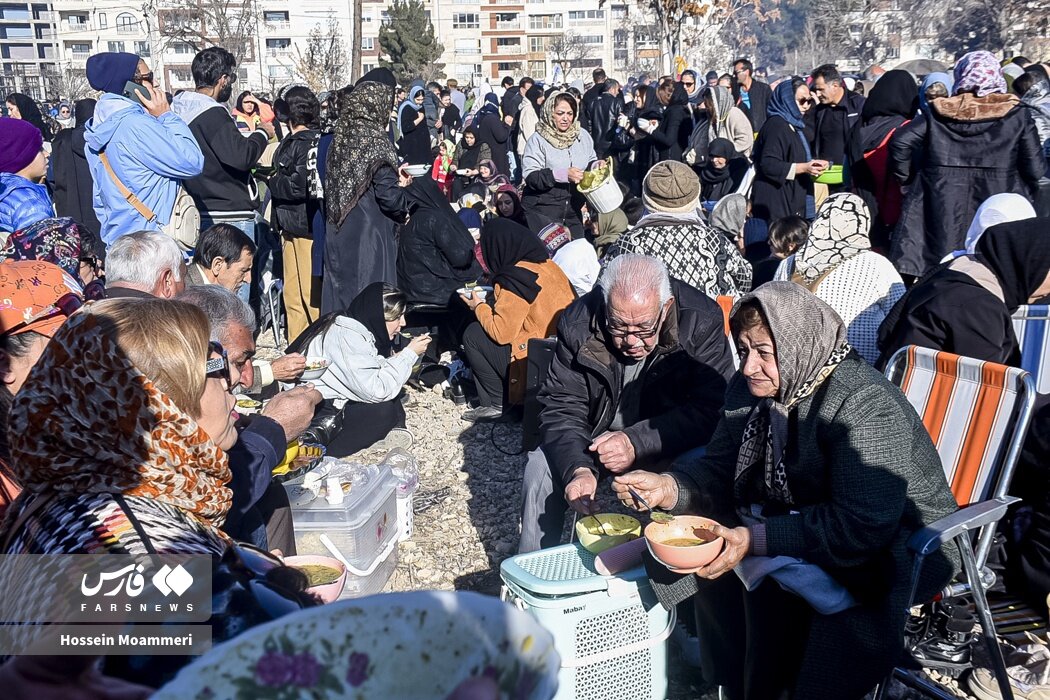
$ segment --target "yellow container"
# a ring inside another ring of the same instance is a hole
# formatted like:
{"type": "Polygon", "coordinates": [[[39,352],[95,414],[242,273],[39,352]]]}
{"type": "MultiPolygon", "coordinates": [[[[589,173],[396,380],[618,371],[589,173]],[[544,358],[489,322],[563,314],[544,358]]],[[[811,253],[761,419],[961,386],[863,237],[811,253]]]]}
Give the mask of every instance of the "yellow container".
{"type": "Polygon", "coordinates": [[[641,525],[638,520],[630,516],[618,514],[598,514],[580,519],[576,525],[576,534],[581,545],[591,553],[598,554],[610,548],[636,539],[641,536],[641,525]]]}
{"type": "Polygon", "coordinates": [[[300,442],[298,439],[288,444],[285,455],[280,463],[273,469],[272,473],[278,475],[287,473],[290,469],[292,463],[300,453],[300,442]]]}

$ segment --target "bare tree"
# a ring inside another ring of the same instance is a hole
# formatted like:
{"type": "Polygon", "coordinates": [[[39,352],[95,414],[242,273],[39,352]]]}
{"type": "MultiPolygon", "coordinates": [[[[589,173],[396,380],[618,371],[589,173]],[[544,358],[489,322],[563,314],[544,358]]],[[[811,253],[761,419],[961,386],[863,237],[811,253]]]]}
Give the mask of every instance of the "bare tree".
{"type": "Polygon", "coordinates": [[[353,7],[352,47],[353,47],[351,63],[351,81],[355,82],[361,77],[362,73],[361,48],[362,44],[363,1],[364,0],[354,0],[353,7]]]}
{"type": "Polygon", "coordinates": [[[340,25],[334,16],[330,16],[327,23],[327,30],[323,29],[321,24],[316,24],[310,33],[304,50],[300,45],[295,45],[294,69],[306,84],[316,93],[342,87],[347,66],[347,52],[341,37],[340,25]]]}
{"type": "Polygon", "coordinates": [[[46,95],[75,101],[89,97],[95,93],[88,82],[85,70],[67,66],[54,69],[48,69],[45,74],[46,95]]]}
{"type": "Polygon", "coordinates": [[[947,4],[936,0],[917,0],[909,5],[908,17],[911,21],[912,33],[919,36],[939,37],[937,43],[956,57],[973,50],[984,49],[994,52],[1019,53],[1037,58],[1043,55],[1047,47],[1047,30],[1050,23],[1050,3],[1030,0],[957,0],[947,4]]]}
{"type": "Polygon", "coordinates": [[[180,42],[188,44],[198,51],[213,46],[219,46],[229,51],[234,57],[238,65],[253,56],[258,29],[258,17],[253,0],[179,0],[179,4],[161,9],[159,13],[160,24],[159,31],[166,47],[180,42]]]}
{"type": "Polygon", "coordinates": [[[552,38],[547,45],[547,49],[553,63],[557,63],[561,65],[564,77],[567,82],[572,70],[580,67],[582,63],[594,56],[594,46],[584,41],[583,37],[569,31],[561,35],[552,38]]]}

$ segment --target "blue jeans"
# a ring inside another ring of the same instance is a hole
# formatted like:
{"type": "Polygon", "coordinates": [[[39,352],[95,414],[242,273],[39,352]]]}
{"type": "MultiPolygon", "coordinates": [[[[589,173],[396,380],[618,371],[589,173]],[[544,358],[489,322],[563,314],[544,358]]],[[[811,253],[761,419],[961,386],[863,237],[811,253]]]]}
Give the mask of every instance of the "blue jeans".
{"type": "MultiPolygon", "coordinates": [[[[207,215],[201,214],[201,230],[203,231],[213,226],[218,223],[224,223],[232,226],[242,231],[257,245],[256,222],[254,218],[250,219],[231,221],[218,221],[207,215]]],[[[237,289],[237,296],[247,303],[250,297],[251,286],[258,284],[253,268],[253,274],[251,280],[237,289]]],[[[256,258],[259,258],[257,250],[256,258]]]]}

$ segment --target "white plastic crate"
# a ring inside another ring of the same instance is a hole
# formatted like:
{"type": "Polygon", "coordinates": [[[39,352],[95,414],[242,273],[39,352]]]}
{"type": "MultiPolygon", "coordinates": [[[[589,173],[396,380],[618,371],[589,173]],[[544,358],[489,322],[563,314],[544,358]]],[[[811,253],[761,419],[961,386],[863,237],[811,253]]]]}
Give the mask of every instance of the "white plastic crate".
{"type": "Polygon", "coordinates": [[[557,700],[660,700],[667,696],[667,642],[675,623],[675,613],[660,606],[641,567],[615,576],[603,577],[594,570],[594,556],[576,543],[513,557],[501,565],[503,598],[532,615],[553,634],[562,665],[557,700]]]}

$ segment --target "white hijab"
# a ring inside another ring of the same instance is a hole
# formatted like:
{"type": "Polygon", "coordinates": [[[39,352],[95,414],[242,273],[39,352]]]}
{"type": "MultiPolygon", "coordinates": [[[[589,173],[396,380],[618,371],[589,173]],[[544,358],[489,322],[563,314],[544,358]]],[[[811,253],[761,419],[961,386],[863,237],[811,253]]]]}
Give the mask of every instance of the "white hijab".
{"type": "Polygon", "coordinates": [[[955,251],[945,258],[946,260],[968,254],[974,254],[976,245],[980,238],[987,229],[998,224],[1028,219],[1036,217],[1036,213],[1032,205],[1027,198],[1015,193],[1002,193],[991,196],[980,205],[967,231],[965,238],[965,249],[955,251]]]}

